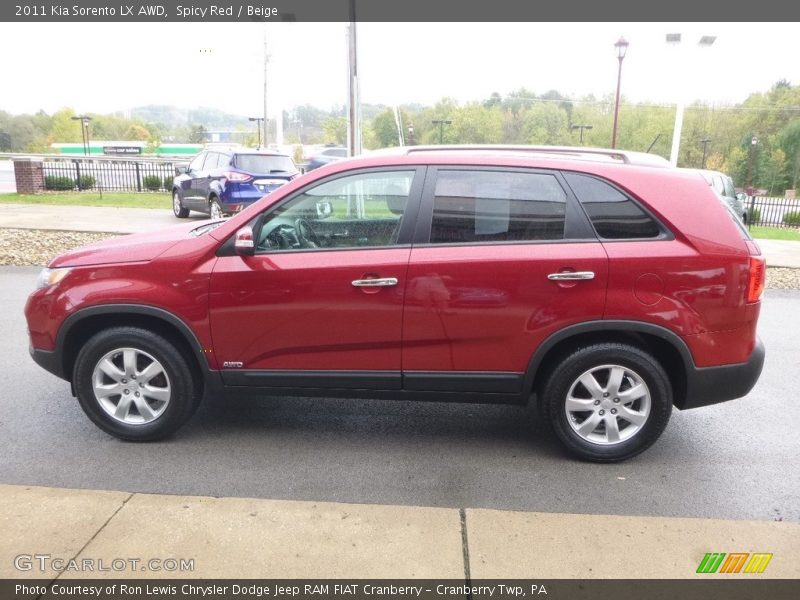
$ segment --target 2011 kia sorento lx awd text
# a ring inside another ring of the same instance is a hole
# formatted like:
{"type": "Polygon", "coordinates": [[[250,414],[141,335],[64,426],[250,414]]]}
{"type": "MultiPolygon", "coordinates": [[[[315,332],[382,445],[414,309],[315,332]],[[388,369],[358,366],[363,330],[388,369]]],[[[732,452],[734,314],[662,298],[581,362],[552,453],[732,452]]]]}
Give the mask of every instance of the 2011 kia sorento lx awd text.
{"type": "Polygon", "coordinates": [[[616,461],[634,456],[654,443],[666,426],[673,407],[689,409],[745,396],[760,376],[765,352],[756,332],[766,268],[760,250],[699,174],[668,168],[648,154],[561,148],[415,148],[333,163],[290,182],[227,221],[185,225],[106,241],[60,255],[43,271],[26,307],[32,358],[46,369],[70,382],[83,410],[103,431],[126,440],[156,440],[174,432],[189,419],[204,393],[254,392],[259,394],[536,404],[566,448],[588,461],[616,461]]]}

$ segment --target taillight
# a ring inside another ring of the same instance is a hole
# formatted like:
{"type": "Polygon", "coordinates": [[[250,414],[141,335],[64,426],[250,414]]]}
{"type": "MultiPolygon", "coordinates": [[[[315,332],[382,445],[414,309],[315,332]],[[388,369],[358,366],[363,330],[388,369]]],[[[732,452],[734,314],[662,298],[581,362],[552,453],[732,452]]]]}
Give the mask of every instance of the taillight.
{"type": "Polygon", "coordinates": [[[231,182],[247,182],[252,180],[254,178],[251,176],[243,173],[227,171],[221,176],[231,182]]]}
{"type": "Polygon", "coordinates": [[[749,259],[749,269],[747,291],[747,303],[753,303],[757,302],[762,294],[765,287],[766,263],[764,257],[755,257],[751,256],[749,259]]]}

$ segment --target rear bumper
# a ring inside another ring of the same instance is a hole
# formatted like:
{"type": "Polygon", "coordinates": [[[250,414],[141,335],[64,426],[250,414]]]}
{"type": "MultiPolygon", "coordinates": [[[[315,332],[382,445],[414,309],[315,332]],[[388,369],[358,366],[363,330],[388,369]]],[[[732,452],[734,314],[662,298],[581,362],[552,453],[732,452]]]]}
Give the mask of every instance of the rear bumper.
{"type": "Polygon", "coordinates": [[[761,373],[765,358],[765,348],[762,342],[759,338],[749,359],[743,363],[714,367],[695,368],[687,373],[686,395],[682,403],[678,405],[681,410],[705,406],[739,398],[748,394],[755,385],[761,373]]]}

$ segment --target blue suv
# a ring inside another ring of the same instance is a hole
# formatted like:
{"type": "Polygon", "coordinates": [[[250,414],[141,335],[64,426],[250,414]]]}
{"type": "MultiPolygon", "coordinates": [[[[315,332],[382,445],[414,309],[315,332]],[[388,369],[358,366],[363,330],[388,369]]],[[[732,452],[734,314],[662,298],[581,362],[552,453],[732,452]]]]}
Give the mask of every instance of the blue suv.
{"type": "Polygon", "coordinates": [[[186,218],[191,210],[209,214],[214,219],[237,213],[250,204],[301,174],[289,155],[274,152],[247,150],[209,150],[202,151],[174,180],[172,193],[173,211],[177,218],[186,218]]]}

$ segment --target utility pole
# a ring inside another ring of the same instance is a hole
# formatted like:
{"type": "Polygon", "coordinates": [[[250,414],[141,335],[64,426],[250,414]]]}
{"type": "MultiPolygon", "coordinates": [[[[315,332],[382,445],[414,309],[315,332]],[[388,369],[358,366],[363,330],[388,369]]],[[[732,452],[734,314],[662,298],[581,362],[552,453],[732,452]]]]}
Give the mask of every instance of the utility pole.
{"type": "Polygon", "coordinates": [[[361,152],[360,94],[359,89],[357,57],[357,30],[355,16],[355,0],[350,0],[350,16],[351,20],[348,29],[348,128],[347,143],[349,156],[358,156],[361,152]]]}
{"type": "Polygon", "coordinates": [[[268,146],[268,122],[269,124],[268,113],[267,93],[268,89],[268,66],[269,58],[267,40],[267,24],[264,22],[263,37],[263,44],[264,48],[263,52],[264,56],[263,91],[263,126],[264,130],[263,134],[264,146],[268,146]]]}

